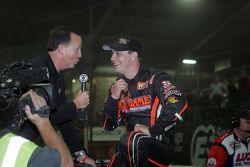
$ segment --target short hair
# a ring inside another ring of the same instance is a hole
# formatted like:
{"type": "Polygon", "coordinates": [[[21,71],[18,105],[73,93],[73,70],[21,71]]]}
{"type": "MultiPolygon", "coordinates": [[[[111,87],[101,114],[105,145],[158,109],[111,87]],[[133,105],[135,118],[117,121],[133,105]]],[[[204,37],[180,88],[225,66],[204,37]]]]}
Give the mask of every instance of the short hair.
{"type": "Polygon", "coordinates": [[[82,35],[80,31],[72,27],[66,26],[62,25],[64,26],[57,26],[51,29],[49,33],[48,41],[47,46],[47,51],[53,51],[57,49],[60,44],[68,44],[70,42],[71,38],[71,33],[73,33],[80,36],[81,37],[82,35]]]}

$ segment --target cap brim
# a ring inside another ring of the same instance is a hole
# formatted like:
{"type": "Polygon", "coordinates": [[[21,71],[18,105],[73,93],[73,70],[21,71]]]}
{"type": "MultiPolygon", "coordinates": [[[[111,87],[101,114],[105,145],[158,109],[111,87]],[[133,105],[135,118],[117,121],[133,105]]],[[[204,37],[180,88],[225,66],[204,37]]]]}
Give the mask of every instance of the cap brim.
{"type": "Polygon", "coordinates": [[[109,45],[105,44],[102,46],[103,51],[104,50],[107,51],[111,51],[112,49],[109,45]]]}

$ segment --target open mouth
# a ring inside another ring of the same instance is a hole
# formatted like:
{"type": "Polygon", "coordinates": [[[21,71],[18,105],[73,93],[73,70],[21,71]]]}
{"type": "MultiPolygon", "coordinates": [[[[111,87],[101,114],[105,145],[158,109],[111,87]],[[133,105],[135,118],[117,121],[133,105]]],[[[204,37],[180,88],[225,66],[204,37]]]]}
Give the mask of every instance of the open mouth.
{"type": "Polygon", "coordinates": [[[113,65],[116,69],[119,65],[120,64],[113,64],[113,65]]]}

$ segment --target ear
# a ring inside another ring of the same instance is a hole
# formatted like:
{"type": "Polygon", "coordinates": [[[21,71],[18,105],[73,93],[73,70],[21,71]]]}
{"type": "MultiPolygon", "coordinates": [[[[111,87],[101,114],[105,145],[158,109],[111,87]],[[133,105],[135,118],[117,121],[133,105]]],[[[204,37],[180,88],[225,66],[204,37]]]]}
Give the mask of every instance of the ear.
{"type": "Polygon", "coordinates": [[[138,59],[138,53],[137,52],[133,52],[132,51],[131,56],[133,60],[138,59]]]}
{"type": "Polygon", "coordinates": [[[57,49],[59,54],[61,55],[65,55],[65,50],[66,52],[65,48],[66,50],[65,45],[61,44],[59,44],[57,49]]]}

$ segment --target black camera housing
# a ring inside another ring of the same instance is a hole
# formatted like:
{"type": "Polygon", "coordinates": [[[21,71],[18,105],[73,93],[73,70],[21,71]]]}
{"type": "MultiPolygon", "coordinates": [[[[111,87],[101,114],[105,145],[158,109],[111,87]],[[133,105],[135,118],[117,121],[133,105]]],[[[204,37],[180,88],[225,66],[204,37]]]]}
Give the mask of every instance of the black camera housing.
{"type": "Polygon", "coordinates": [[[32,113],[38,113],[42,117],[49,117],[49,109],[50,108],[55,108],[56,104],[53,97],[53,86],[49,82],[49,77],[47,68],[33,68],[31,63],[26,63],[23,61],[20,62],[15,62],[6,66],[5,68],[0,71],[0,122],[4,123],[6,127],[8,124],[13,128],[19,129],[23,123],[26,119],[26,115],[24,111],[25,105],[29,105],[32,113]],[[31,89],[34,90],[37,94],[43,97],[46,101],[49,107],[49,108],[44,108],[41,110],[36,110],[34,106],[30,97],[28,95],[20,100],[20,97],[25,93],[31,89]]]}

